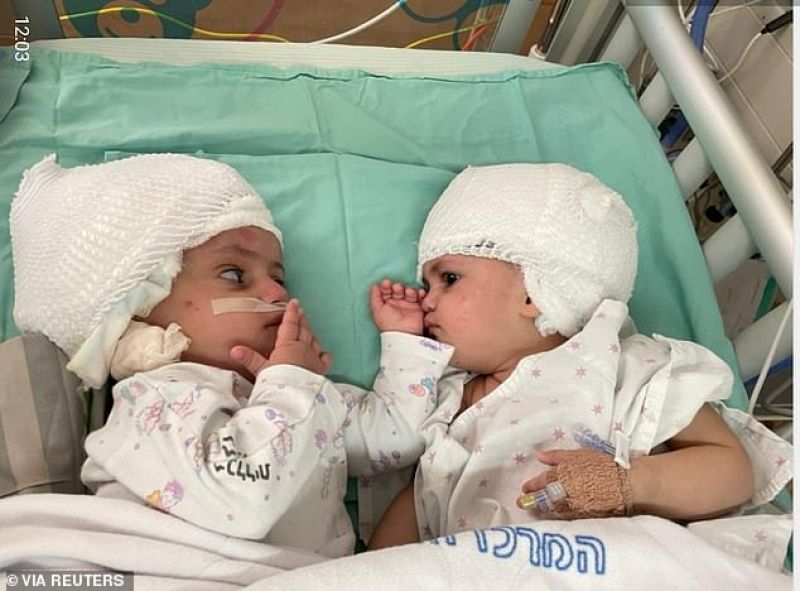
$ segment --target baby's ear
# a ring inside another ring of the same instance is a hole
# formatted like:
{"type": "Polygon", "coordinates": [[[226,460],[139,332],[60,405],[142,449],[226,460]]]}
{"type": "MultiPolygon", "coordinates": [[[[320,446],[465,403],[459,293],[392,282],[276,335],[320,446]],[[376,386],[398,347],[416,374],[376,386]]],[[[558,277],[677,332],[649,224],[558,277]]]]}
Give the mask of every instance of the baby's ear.
{"type": "Polygon", "coordinates": [[[524,303],[521,310],[521,313],[525,318],[534,319],[540,315],[540,311],[536,305],[534,304],[529,296],[526,296],[524,303]]]}

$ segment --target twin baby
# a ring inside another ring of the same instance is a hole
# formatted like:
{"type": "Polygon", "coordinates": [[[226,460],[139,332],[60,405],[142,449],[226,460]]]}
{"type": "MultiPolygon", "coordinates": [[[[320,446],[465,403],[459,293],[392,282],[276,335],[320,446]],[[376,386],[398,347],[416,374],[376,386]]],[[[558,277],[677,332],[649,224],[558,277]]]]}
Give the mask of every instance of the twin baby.
{"type": "Polygon", "coordinates": [[[727,398],[733,382],[729,368],[708,350],[689,342],[627,333],[627,307],[637,267],[636,222],[620,196],[591,175],[562,164],[513,164],[467,168],[456,176],[430,212],[419,240],[418,271],[423,289],[383,280],[369,294],[373,318],[381,333],[381,364],[371,392],[325,379],[332,358],[320,345],[298,300],[290,299],[284,284],[282,236],[260,196],[234,169],[215,161],[175,154],[152,154],[64,170],[51,155],[26,172],[10,211],[15,279],[15,321],[22,331],[41,331],[69,355],[69,368],[93,387],[116,377],[112,408],[104,427],[88,435],[82,480],[98,495],[139,501],[221,534],[299,547],[331,557],[352,553],[355,533],[342,502],[348,475],[376,476],[386,469],[417,465],[413,479],[390,504],[369,541],[374,549],[471,529],[548,518],[623,516],[644,512],[683,521],[727,512],[750,499],[754,491],[753,467],[744,447],[709,401],[727,398]]]}

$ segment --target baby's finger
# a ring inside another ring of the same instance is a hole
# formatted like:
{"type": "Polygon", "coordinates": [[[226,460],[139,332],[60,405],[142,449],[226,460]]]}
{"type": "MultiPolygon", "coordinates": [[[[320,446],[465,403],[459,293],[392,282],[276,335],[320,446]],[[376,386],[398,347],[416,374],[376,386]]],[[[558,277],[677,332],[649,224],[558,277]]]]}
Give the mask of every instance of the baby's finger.
{"type": "Polygon", "coordinates": [[[299,302],[295,299],[291,299],[288,303],[276,335],[276,347],[285,343],[298,340],[299,330],[299,302]]]}
{"type": "Polygon", "coordinates": [[[392,295],[392,286],[391,282],[388,278],[384,278],[380,285],[380,290],[382,298],[385,300],[391,299],[392,295]]]}
{"type": "Polygon", "coordinates": [[[417,303],[417,298],[418,294],[416,289],[409,287],[405,287],[405,297],[406,301],[413,303],[417,303]]]}
{"type": "Polygon", "coordinates": [[[418,288],[418,300],[421,302],[423,300],[427,293],[425,289],[420,288],[419,290],[418,288]]]}
{"type": "Polygon", "coordinates": [[[333,362],[333,357],[331,353],[327,352],[323,352],[320,356],[320,360],[322,364],[324,369],[323,374],[328,372],[332,366],[333,362]]]}
{"type": "Polygon", "coordinates": [[[379,285],[374,284],[370,288],[369,299],[370,309],[374,317],[380,310],[384,302],[384,298],[382,296],[381,289],[379,285]]]}
{"type": "Polygon", "coordinates": [[[575,454],[575,450],[538,450],[536,453],[537,460],[548,465],[556,465],[570,458],[575,454]]]}
{"type": "Polygon", "coordinates": [[[320,344],[317,338],[312,335],[311,347],[315,354],[321,355],[322,351],[321,345],[320,344]]]}
{"type": "Polygon", "coordinates": [[[405,299],[405,286],[401,283],[395,282],[397,283],[392,284],[392,299],[405,299]]]}
{"type": "Polygon", "coordinates": [[[242,345],[238,345],[231,348],[229,354],[232,359],[243,366],[255,377],[263,368],[268,367],[268,360],[263,356],[252,348],[242,345]]]}
{"type": "Polygon", "coordinates": [[[309,324],[307,317],[301,307],[300,312],[298,340],[304,343],[310,345],[314,337],[309,324]]]}
{"type": "Polygon", "coordinates": [[[544,487],[553,479],[555,472],[551,469],[523,483],[522,488],[522,492],[529,493],[544,487]]]}

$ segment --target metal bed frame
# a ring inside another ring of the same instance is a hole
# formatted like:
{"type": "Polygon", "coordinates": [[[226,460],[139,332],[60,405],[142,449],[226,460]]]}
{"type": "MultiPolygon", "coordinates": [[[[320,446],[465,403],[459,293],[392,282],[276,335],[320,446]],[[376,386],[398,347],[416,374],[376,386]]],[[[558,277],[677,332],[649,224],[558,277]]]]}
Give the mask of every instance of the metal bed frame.
{"type": "Polygon", "coordinates": [[[646,117],[656,126],[677,102],[696,136],[673,162],[673,169],[685,198],[689,198],[711,174],[715,172],[738,212],[704,243],[703,250],[713,280],[717,282],[759,252],[787,300],[737,335],[733,341],[743,380],[751,379],[761,371],[781,324],[788,324],[775,345],[775,359],[782,359],[792,354],[792,331],[788,306],[793,294],[793,215],[790,200],[775,174],[745,130],[728,98],[702,58],[680,20],[674,4],[649,0],[575,0],[566,7],[559,1],[562,21],[557,30],[546,35],[547,60],[568,64],[584,61],[615,61],[628,68],[644,45],[660,69],[640,97],[640,105],[646,117]]]}

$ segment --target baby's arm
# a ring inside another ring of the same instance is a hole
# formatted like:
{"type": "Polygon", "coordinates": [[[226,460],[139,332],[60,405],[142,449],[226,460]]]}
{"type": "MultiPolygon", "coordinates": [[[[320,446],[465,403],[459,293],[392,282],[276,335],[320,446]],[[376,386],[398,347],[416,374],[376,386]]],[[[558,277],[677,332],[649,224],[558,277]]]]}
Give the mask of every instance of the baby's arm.
{"type": "Polygon", "coordinates": [[[385,279],[379,284],[371,286],[369,297],[374,322],[381,332],[381,349],[380,366],[371,392],[348,384],[337,384],[349,407],[349,414],[345,426],[345,438],[348,454],[348,467],[351,475],[365,475],[402,468],[413,463],[423,451],[424,443],[419,431],[422,424],[437,406],[437,384],[452,354],[452,348],[421,336],[423,327],[421,301],[425,294],[424,290],[411,288],[385,279]]]}
{"type": "MultiPolygon", "coordinates": [[[[86,438],[88,459],[82,474],[83,481],[95,489],[114,481],[151,505],[206,528],[237,537],[262,539],[296,498],[308,490],[311,479],[331,465],[344,461],[340,428],[347,412],[344,402],[331,383],[320,375],[284,363],[267,367],[259,372],[248,400],[238,401],[232,372],[195,364],[178,364],[134,376],[116,386],[114,405],[106,425],[86,438]]],[[[289,322],[279,330],[275,351],[293,352],[312,364],[325,364],[289,312],[289,322]]]]}
{"type": "Polygon", "coordinates": [[[630,474],[634,506],[637,513],[653,514],[677,520],[707,518],[728,512],[745,502],[752,496],[754,488],[753,473],[750,459],[736,436],[728,427],[716,411],[706,404],[701,409],[689,425],[666,443],[670,452],[640,457],[632,460],[630,474]]]}
{"type": "Polygon", "coordinates": [[[438,406],[438,382],[446,368],[453,351],[451,347],[423,337],[396,332],[381,333],[381,348],[380,367],[370,392],[352,385],[336,384],[348,405],[348,418],[345,424],[345,439],[348,456],[348,467],[351,475],[366,475],[397,469],[413,464],[424,451],[424,443],[420,430],[423,423],[438,406]]]}
{"type": "Polygon", "coordinates": [[[168,367],[128,379],[117,386],[115,403],[106,425],[86,438],[87,461],[81,477],[92,488],[100,488],[111,479],[151,505],[203,527],[237,537],[262,539],[303,491],[314,473],[321,473],[337,455],[332,446],[346,411],[339,395],[328,380],[299,368],[282,365],[261,371],[246,406],[242,407],[234,399],[229,379],[227,385],[222,373],[196,373],[194,383],[182,379],[190,367],[168,367]]]}
{"type": "Polygon", "coordinates": [[[406,544],[419,542],[419,534],[417,524],[414,497],[414,481],[412,480],[395,498],[388,507],[378,524],[369,542],[368,549],[373,550],[406,544]]]}
{"type": "MultiPolygon", "coordinates": [[[[598,451],[576,450],[559,450],[538,452],[538,460],[557,467],[523,484],[523,493],[532,493],[541,489],[549,482],[556,479],[553,470],[570,475],[570,466],[594,454],[597,460],[594,469],[600,470],[593,480],[614,483],[606,490],[629,492],[618,496],[620,504],[625,496],[633,513],[650,514],[677,520],[690,520],[707,518],[729,512],[752,497],[754,487],[752,467],[748,456],[738,439],[714,410],[705,403],[687,427],[666,442],[670,451],[633,458],[630,470],[623,470],[610,461],[610,456],[598,451]]],[[[565,509],[565,503],[557,503],[555,512],[536,511],[542,517],[574,517],[569,510],[565,509]]],[[[615,514],[612,502],[606,512],[593,515],[599,517],[615,514]]],[[[584,512],[580,517],[592,516],[584,512]]]]}

